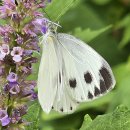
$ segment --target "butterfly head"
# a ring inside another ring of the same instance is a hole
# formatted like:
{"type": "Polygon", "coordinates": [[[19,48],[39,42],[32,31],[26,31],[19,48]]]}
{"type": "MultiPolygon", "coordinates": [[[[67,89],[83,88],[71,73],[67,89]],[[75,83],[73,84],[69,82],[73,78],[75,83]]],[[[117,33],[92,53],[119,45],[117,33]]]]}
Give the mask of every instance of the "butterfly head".
{"type": "Polygon", "coordinates": [[[59,25],[59,23],[55,23],[51,21],[48,21],[48,32],[51,33],[56,34],[57,32],[57,28],[62,26],[59,25]]]}

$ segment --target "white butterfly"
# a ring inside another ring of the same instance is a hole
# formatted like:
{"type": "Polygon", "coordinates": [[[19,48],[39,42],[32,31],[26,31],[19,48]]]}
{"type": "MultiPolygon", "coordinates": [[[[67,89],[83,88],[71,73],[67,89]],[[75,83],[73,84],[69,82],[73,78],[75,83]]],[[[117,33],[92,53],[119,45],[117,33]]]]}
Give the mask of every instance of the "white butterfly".
{"type": "Polygon", "coordinates": [[[40,64],[38,78],[38,95],[39,101],[43,110],[47,113],[48,113],[53,109],[60,112],[70,113],[74,111],[79,103],[93,100],[105,94],[111,90],[114,87],[115,83],[115,79],[114,77],[111,69],[107,62],[96,52],[89,46],[87,44],[73,36],[66,34],[53,32],[50,28],[47,34],[43,37],[42,42],[43,47],[43,51],[40,64]]]}

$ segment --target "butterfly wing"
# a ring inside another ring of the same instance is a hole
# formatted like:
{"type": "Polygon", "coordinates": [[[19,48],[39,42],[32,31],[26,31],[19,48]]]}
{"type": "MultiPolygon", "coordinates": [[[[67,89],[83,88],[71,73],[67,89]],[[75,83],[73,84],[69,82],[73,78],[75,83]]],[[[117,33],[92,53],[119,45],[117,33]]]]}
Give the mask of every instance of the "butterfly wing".
{"type": "Polygon", "coordinates": [[[113,88],[115,84],[115,80],[112,72],[110,67],[106,61],[96,52],[90,47],[83,42],[79,40],[72,36],[65,34],[59,34],[57,35],[47,36],[46,40],[44,40],[44,45],[43,52],[39,69],[38,82],[38,97],[41,105],[44,111],[48,113],[52,109],[56,110],[56,111],[69,113],[74,111],[78,104],[81,102],[92,100],[98,97],[103,95],[109,91],[113,88]]]}
{"type": "Polygon", "coordinates": [[[54,42],[55,38],[52,36],[48,37],[47,35],[42,42],[43,45],[44,43],[43,51],[40,64],[38,78],[38,83],[37,81],[38,89],[38,95],[39,101],[41,105],[43,110],[48,113],[49,113],[52,107],[55,97],[57,91],[58,79],[57,80],[59,70],[58,65],[59,67],[57,53],[56,53],[55,40],[54,42]]]}
{"type": "Polygon", "coordinates": [[[69,94],[71,101],[72,99],[78,102],[82,102],[92,100],[105,94],[111,90],[114,86],[115,84],[115,80],[111,69],[107,62],[95,51],[89,46],[80,40],[70,35],[66,34],[61,34],[60,32],[57,37],[62,54],[63,66],[62,64],[63,71],[62,76],[62,80],[64,80],[64,87],[66,88],[65,91],[68,95],[69,94]]]}

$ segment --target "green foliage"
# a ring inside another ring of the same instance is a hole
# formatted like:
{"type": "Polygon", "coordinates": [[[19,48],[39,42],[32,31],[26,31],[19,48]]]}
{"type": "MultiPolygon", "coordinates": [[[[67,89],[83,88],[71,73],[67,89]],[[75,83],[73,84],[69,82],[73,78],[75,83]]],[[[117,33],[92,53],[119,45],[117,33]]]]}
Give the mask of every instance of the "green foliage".
{"type": "Polygon", "coordinates": [[[120,42],[119,47],[121,48],[127,45],[130,41],[130,35],[129,37],[130,33],[130,14],[126,16],[125,15],[125,19],[124,17],[118,24],[117,27],[120,28],[124,28],[124,33],[121,41],[120,42]]]}
{"type": "Polygon", "coordinates": [[[98,36],[106,31],[112,27],[111,25],[97,30],[91,30],[90,28],[83,30],[80,28],[76,28],[74,32],[74,35],[80,38],[85,41],[87,36],[87,42],[89,42],[96,38],[98,36]]]}
{"type": "Polygon", "coordinates": [[[129,130],[130,126],[130,111],[127,107],[123,106],[121,106],[117,108],[114,112],[108,114],[97,116],[92,122],[91,119],[88,115],[86,116],[85,117],[83,124],[80,130],[129,130]]]}
{"type": "Polygon", "coordinates": [[[120,66],[115,67],[114,71],[117,77],[116,77],[118,85],[118,87],[116,91],[116,94],[114,95],[110,105],[108,111],[111,111],[115,109],[117,105],[118,106],[119,104],[123,104],[129,108],[130,108],[130,102],[129,98],[130,94],[130,60],[128,60],[128,62],[124,64],[118,65],[120,66]]]}
{"type": "Polygon", "coordinates": [[[39,130],[39,119],[40,115],[39,117],[40,108],[39,103],[35,102],[37,103],[35,103],[29,107],[27,114],[24,116],[24,119],[28,121],[28,127],[27,125],[26,130],[39,130]]]}
{"type": "Polygon", "coordinates": [[[91,117],[87,114],[88,115],[85,115],[83,123],[80,129],[81,130],[87,130],[87,129],[92,122],[92,121],[91,117]]]}
{"type": "Polygon", "coordinates": [[[112,0],[92,0],[93,2],[99,5],[103,5],[107,4],[112,0]]]}
{"type": "Polygon", "coordinates": [[[61,16],[65,14],[72,6],[73,5],[77,3],[77,0],[65,0],[64,2],[62,1],[57,0],[53,0],[51,4],[45,9],[45,11],[47,14],[48,17],[49,15],[50,20],[55,21],[59,20],[61,16]]]}

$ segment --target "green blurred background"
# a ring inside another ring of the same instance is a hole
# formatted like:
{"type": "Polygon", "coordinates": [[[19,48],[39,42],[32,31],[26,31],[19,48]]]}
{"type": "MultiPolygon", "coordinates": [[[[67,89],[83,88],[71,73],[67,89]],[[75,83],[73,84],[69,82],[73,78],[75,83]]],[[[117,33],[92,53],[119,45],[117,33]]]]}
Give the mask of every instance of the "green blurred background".
{"type": "Polygon", "coordinates": [[[63,32],[72,34],[86,42],[91,46],[106,59],[111,66],[115,75],[117,83],[114,90],[108,94],[94,101],[88,103],[84,103],[80,105],[75,113],[68,115],[60,114],[56,112],[52,111],[50,114],[46,114],[41,111],[41,115],[40,126],[41,130],[76,130],[80,129],[84,119],[84,117],[87,113],[93,120],[98,115],[100,115],[114,111],[115,108],[121,104],[126,105],[129,109],[130,105],[130,47],[130,0],[75,0],[71,0],[67,3],[68,0],[67,1],[61,0],[52,0],[52,3],[47,7],[46,11],[53,21],[59,22],[63,29],[59,29],[59,32],[63,32]],[[107,26],[110,29],[106,29],[107,26]],[[69,5],[65,5],[66,3],[69,5]],[[93,35],[97,33],[97,35],[93,35]],[[57,15],[60,14],[60,16],[57,15]]]}

